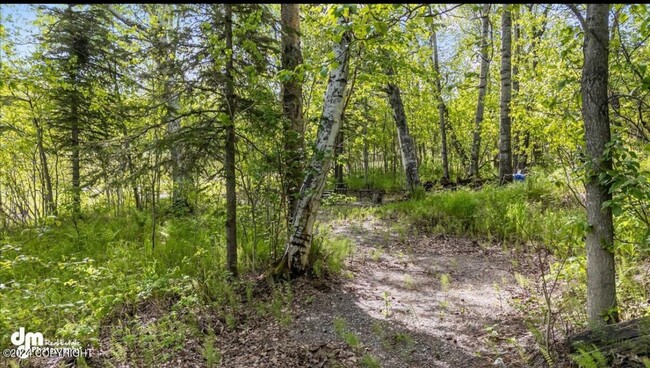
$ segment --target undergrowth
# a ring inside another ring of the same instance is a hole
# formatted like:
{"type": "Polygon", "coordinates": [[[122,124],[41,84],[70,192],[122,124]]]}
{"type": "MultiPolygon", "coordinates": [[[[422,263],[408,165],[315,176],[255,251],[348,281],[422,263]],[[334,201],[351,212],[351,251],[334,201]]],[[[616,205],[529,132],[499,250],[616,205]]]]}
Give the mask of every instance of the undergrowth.
{"type": "MultiPolygon", "coordinates": [[[[282,253],[268,240],[258,240],[254,246],[244,232],[239,232],[239,269],[243,276],[237,281],[229,280],[225,265],[225,241],[223,237],[223,219],[211,214],[165,219],[156,227],[154,247],[151,243],[151,218],[146,214],[134,211],[118,217],[98,210],[87,214],[76,224],[53,216],[43,225],[3,233],[0,238],[0,341],[10,342],[10,336],[20,326],[29,331],[40,332],[48,339],[77,340],[85,346],[99,347],[100,340],[109,339],[114,360],[127,362],[135,359],[147,366],[154,366],[172,358],[188,339],[194,338],[205,342],[196,353],[202,355],[208,365],[215,365],[221,354],[205,333],[200,316],[216,315],[225,329],[232,329],[242,322],[242,310],[248,302],[257,313],[276,319],[282,326],[291,323],[291,315],[285,312],[293,300],[290,286],[274,286],[271,293],[263,298],[254,294],[254,278],[245,276],[267,268],[282,253]],[[151,351],[162,352],[152,356],[151,351]]],[[[351,243],[322,234],[315,237],[312,260],[317,276],[340,272],[344,259],[351,250],[351,243]]]]}

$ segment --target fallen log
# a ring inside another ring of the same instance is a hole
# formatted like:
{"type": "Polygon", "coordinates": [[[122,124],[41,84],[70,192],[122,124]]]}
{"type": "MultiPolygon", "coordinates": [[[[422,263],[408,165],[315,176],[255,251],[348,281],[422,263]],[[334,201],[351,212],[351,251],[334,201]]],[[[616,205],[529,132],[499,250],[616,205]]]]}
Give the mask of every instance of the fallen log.
{"type": "Polygon", "coordinates": [[[576,353],[580,350],[587,352],[598,350],[609,359],[618,358],[622,356],[646,357],[650,357],[650,317],[644,317],[626,321],[615,324],[601,326],[573,335],[568,338],[570,353],[576,353]]]}

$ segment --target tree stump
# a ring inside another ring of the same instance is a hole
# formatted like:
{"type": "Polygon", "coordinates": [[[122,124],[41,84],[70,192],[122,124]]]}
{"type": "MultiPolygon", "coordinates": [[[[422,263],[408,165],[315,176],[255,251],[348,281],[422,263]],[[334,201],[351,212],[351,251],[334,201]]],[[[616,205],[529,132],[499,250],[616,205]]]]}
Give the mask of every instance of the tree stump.
{"type": "Polygon", "coordinates": [[[383,200],[383,197],[385,193],[385,190],[381,189],[374,191],[372,197],[372,202],[375,204],[382,204],[383,200]]]}

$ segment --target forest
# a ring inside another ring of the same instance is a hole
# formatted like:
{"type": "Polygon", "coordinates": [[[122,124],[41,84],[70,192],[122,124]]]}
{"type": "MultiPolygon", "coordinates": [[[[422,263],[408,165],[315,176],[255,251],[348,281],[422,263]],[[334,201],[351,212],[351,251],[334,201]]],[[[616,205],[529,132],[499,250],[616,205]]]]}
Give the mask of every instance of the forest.
{"type": "Polygon", "coordinates": [[[0,367],[498,367],[650,367],[650,121],[650,5],[644,4],[0,4],[0,367]]]}

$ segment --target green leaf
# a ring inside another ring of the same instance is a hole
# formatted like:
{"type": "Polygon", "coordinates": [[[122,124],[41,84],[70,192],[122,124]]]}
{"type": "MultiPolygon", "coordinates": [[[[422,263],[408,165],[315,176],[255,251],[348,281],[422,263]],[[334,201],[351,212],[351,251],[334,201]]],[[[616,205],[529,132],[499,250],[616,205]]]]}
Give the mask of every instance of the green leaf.
{"type": "Polygon", "coordinates": [[[323,77],[323,78],[327,77],[328,73],[328,68],[327,66],[323,66],[320,72],[321,77],[323,77]]]}

